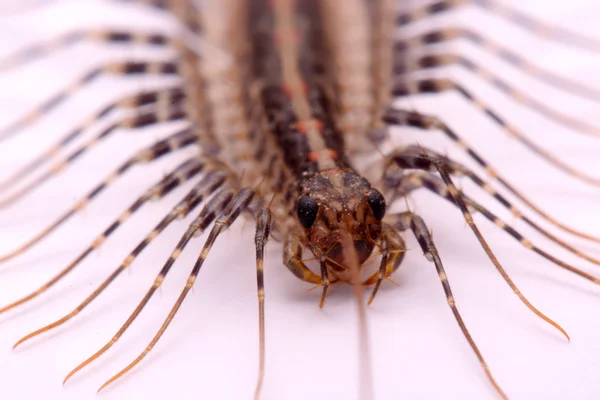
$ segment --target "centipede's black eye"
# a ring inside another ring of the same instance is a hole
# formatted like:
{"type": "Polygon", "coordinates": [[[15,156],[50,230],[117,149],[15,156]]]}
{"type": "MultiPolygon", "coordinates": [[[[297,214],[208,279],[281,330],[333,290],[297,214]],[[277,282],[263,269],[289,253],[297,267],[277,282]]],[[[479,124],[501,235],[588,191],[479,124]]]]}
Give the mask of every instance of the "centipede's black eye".
{"type": "Polygon", "coordinates": [[[383,196],[378,190],[372,189],[368,197],[368,202],[372,210],[374,215],[377,220],[382,220],[385,215],[386,209],[386,204],[385,200],[383,196]]]}
{"type": "Polygon", "coordinates": [[[303,195],[298,199],[297,206],[297,213],[300,223],[307,229],[311,227],[314,223],[316,219],[318,212],[319,206],[317,202],[308,195],[303,195]]]}

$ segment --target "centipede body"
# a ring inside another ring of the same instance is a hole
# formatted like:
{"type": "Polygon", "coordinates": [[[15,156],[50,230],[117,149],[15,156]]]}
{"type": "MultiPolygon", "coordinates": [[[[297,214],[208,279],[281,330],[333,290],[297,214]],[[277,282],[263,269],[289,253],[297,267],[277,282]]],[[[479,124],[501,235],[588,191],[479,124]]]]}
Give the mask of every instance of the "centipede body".
{"type": "MultiPolygon", "coordinates": [[[[597,393],[593,381],[597,367],[593,341],[599,325],[585,316],[597,310],[595,289],[525,252],[491,225],[480,222],[481,229],[513,277],[535,302],[563,325],[575,339],[569,346],[559,341],[552,331],[529,317],[499,282],[494,271],[464,225],[459,211],[421,193],[411,196],[413,207],[427,218],[469,325],[503,386],[509,383],[515,398],[521,385],[524,395],[538,389],[549,399],[578,387],[582,396],[597,393]],[[574,369],[580,374],[567,384],[562,379],[574,369]],[[520,374],[519,369],[539,371],[534,374],[520,374]]],[[[232,228],[226,239],[215,247],[192,295],[173,324],[155,356],[123,383],[102,395],[124,398],[128,393],[149,393],[160,398],[180,389],[182,398],[211,393],[218,398],[245,398],[250,396],[255,378],[256,333],[255,286],[250,224],[232,228]],[[231,246],[240,247],[240,254],[230,252],[231,246]]],[[[409,397],[417,392],[427,399],[442,391],[484,398],[491,392],[446,308],[431,266],[422,258],[417,242],[409,240],[409,259],[394,278],[401,287],[385,284],[369,315],[376,393],[378,398],[409,397]],[[415,381],[426,377],[431,387],[415,381]]],[[[316,307],[318,295],[306,291],[281,265],[277,246],[270,247],[266,261],[267,321],[267,372],[264,398],[325,398],[338,395],[350,399],[356,392],[356,361],[353,304],[348,290],[336,287],[323,312],[316,307]]],[[[131,310],[119,303],[135,303],[156,273],[155,259],[166,258],[186,222],[181,222],[136,261],[136,266],[78,322],[60,328],[60,334],[41,338],[5,362],[9,393],[28,393],[22,378],[47,383],[46,390],[56,390],[56,398],[92,396],[89,386],[136,355],[170,306],[188,272],[185,268],[174,268],[173,275],[147,313],[113,354],[63,390],[56,384],[72,366],[110,335],[131,310]],[[45,363],[39,360],[58,357],[66,347],[58,362],[45,363]]],[[[409,98],[409,106],[432,110],[447,121],[456,121],[456,115],[469,116],[452,124],[494,165],[550,211],[584,231],[595,232],[594,190],[551,171],[546,165],[507,140],[478,112],[451,94],[425,98],[409,98]],[[526,164],[513,162],[519,152],[526,164]],[[529,172],[523,165],[538,165],[529,172]]],[[[33,253],[6,267],[1,300],[6,304],[23,293],[20,287],[33,288],[70,261],[73,253],[61,250],[84,247],[134,196],[184,158],[164,160],[115,185],[103,200],[33,253]]],[[[152,213],[163,215],[174,203],[157,202],[136,216],[133,226],[126,225],[105,247],[62,286],[46,299],[55,313],[43,308],[44,300],[4,317],[3,342],[10,342],[44,322],[62,314],[89,291],[91,279],[100,280],[138,241],[133,232],[143,235],[156,223],[152,213]]],[[[128,149],[155,141],[159,133],[147,131],[117,135],[81,161],[80,167],[36,194],[35,198],[67,203],[106,174],[109,160],[113,169],[131,154],[128,149]]],[[[12,213],[7,221],[16,227],[2,237],[8,248],[36,228],[38,219],[23,226],[23,234],[14,234],[33,214],[48,217],[33,199],[18,206],[24,217],[12,213]]],[[[402,132],[394,132],[396,142],[414,141],[460,157],[437,133],[402,132]]],[[[595,159],[586,138],[580,138],[576,156],[577,167],[594,172],[595,159]]],[[[522,115],[523,123],[538,129],[544,124],[520,109],[508,108],[508,115],[522,115]]],[[[89,103],[95,102],[100,89],[112,97],[117,86],[107,82],[88,91],[89,103]]],[[[84,113],[82,100],[44,126],[68,121],[74,111],[84,113]]],[[[199,247],[182,254],[181,265],[190,265],[199,247]]],[[[485,99],[495,104],[503,99],[488,90],[485,99]]],[[[64,57],[58,71],[74,64],[73,58],[64,57]]],[[[24,153],[31,151],[24,139],[19,148],[24,153]]],[[[485,93],[485,83],[476,82],[471,84],[485,93]]],[[[547,122],[547,137],[557,129],[547,122]]],[[[583,105],[578,111],[589,117],[583,105]]]]}

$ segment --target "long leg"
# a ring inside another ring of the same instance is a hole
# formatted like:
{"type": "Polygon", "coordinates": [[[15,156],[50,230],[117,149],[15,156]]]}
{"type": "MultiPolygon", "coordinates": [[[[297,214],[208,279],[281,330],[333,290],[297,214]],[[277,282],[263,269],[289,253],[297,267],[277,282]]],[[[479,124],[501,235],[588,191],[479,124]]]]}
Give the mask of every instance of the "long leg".
{"type": "MultiPolygon", "coordinates": [[[[519,242],[524,247],[537,253],[548,260],[559,266],[585,278],[597,284],[600,284],[600,279],[595,277],[560,260],[534,245],[527,239],[504,221],[495,215],[482,205],[465,195],[462,191],[459,191],[469,209],[475,211],[479,212],[486,218],[519,242]]],[[[423,187],[456,205],[454,199],[444,183],[441,179],[431,174],[417,172],[406,175],[398,180],[389,181],[388,186],[400,189],[399,194],[406,194],[412,191],[423,187]]],[[[597,265],[600,265],[600,261],[586,255],[555,237],[535,224],[521,214],[519,218],[523,220],[544,235],[572,253],[597,265]]],[[[507,202],[510,208],[514,206],[507,202]]],[[[407,156],[408,160],[413,156],[407,156]]]]}
{"type": "Polygon", "coordinates": [[[39,42],[29,45],[22,49],[0,60],[0,72],[6,72],[45,57],[60,49],[72,46],[80,42],[93,42],[102,45],[147,45],[163,47],[173,47],[176,43],[174,38],[167,33],[157,32],[150,32],[136,31],[128,29],[103,29],[99,30],[93,30],[71,31],[44,42],[39,42]]]}
{"type": "MultiPolygon", "coordinates": [[[[26,341],[32,338],[57,327],[63,324],[78,314],[97,297],[126,269],[132,264],[135,259],[150,243],[155,238],[174,221],[185,217],[203,201],[205,197],[209,196],[224,185],[226,177],[219,171],[207,171],[204,178],[176,205],[134,249],[124,260],[120,266],[103,282],[99,286],[95,291],[91,294],[71,312],[59,319],[25,336],[15,343],[14,348],[26,341]]],[[[0,312],[6,311],[7,307],[4,307],[0,312]]]]}
{"type": "Polygon", "coordinates": [[[223,210],[231,204],[234,193],[231,189],[227,188],[214,195],[205,206],[196,218],[190,225],[184,234],[155,279],[151,287],[140,302],[133,312],[112,338],[99,350],[71,371],[63,380],[63,384],[67,382],[73,375],[98,358],[114,345],[142,311],[150,299],[163,282],[175,261],[176,261],[187,244],[194,236],[202,233],[215,219],[223,210]]]}
{"type": "Polygon", "coordinates": [[[91,83],[101,76],[109,74],[121,76],[128,76],[153,73],[168,76],[177,76],[177,63],[170,61],[124,61],[108,63],[103,66],[94,68],[83,76],[71,82],[66,89],[64,89],[55,94],[38,106],[8,126],[0,130],[0,141],[5,140],[35,122],[69,98],[74,92],[91,83]]]}
{"type": "Polygon", "coordinates": [[[4,191],[19,182],[47,162],[94,124],[100,121],[116,109],[123,108],[136,108],[137,116],[125,117],[112,127],[116,127],[121,126],[127,128],[151,124],[152,114],[144,111],[146,107],[153,106],[157,108],[156,113],[157,121],[165,118],[162,116],[168,114],[170,107],[180,104],[184,99],[184,95],[181,87],[174,87],[155,90],[145,91],[141,93],[127,96],[102,108],[99,112],[85,119],[85,121],[60,138],[57,142],[52,145],[41,154],[10,175],[10,176],[0,183],[0,192],[4,191]],[[150,119],[145,123],[139,120],[136,122],[137,117],[141,116],[143,113],[150,119]]]}
{"type": "MultiPolygon", "coordinates": [[[[563,161],[556,155],[540,146],[532,139],[500,117],[478,98],[461,86],[443,79],[418,80],[413,87],[413,82],[400,83],[400,87],[408,88],[409,91],[417,90],[421,93],[421,89],[431,93],[455,89],[469,101],[488,115],[507,133],[513,137],[530,150],[563,172],[591,185],[600,186],[600,178],[590,175],[575,168],[563,161]]],[[[568,123],[573,128],[580,128],[587,131],[600,132],[600,128],[589,125],[583,126],[581,122],[559,113],[543,105],[533,98],[516,89],[492,74],[462,56],[453,54],[422,55],[415,63],[424,68],[435,68],[441,66],[455,64],[462,65],[501,91],[515,101],[528,106],[553,119],[568,123]]],[[[600,91],[597,98],[596,102],[600,100],[600,91]]]]}
{"type": "Polygon", "coordinates": [[[264,250],[268,241],[271,227],[272,219],[271,211],[268,208],[260,211],[257,217],[256,232],[255,236],[256,254],[257,291],[258,296],[259,316],[259,371],[254,398],[258,400],[264,379],[265,359],[265,321],[264,300],[265,296],[264,289],[264,250]]]}
{"type": "MultiPolygon", "coordinates": [[[[167,48],[184,46],[184,43],[172,34],[168,32],[132,30],[133,29],[104,28],[106,29],[79,30],[71,31],[45,41],[31,44],[9,56],[0,60],[0,73],[22,66],[27,63],[35,61],[63,48],[69,47],[81,42],[95,42],[102,45],[112,45],[116,44],[127,45],[149,45],[167,48]]],[[[200,22],[196,15],[200,12],[193,1],[177,2],[158,0],[151,1],[145,0],[136,0],[136,3],[145,3],[159,9],[171,11],[175,13],[179,12],[181,21],[191,32],[197,34],[201,32],[200,22]]],[[[124,2],[133,2],[130,0],[120,0],[124,2]]]]}
{"type": "Polygon", "coordinates": [[[198,259],[191,272],[184,288],[172,309],[160,328],[152,340],[140,355],[123,369],[103,384],[99,389],[100,391],[113,382],[118,379],[130,370],[142,360],[152,349],[164,333],[168,326],[175,316],[188,293],[191,289],[206,258],[218,236],[222,233],[235,221],[242,211],[246,210],[254,197],[254,191],[250,189],[242,189],[231,202],[227,210],[218,218],[210,232],[208,237],[198,259]]]}
{"type": "Polygon", "coordinates": [[[0,255],[0,263],[11,259],[29,249],[65,222],[74,215],[85,208],[89,202],[95,198],[117,179],[124,174],[135,165],[154,161],[164,155],[195,143],[197,139],[195,132],[189,128],[178,132],[166,139],[160,141],[138,153],[137,155],[128,160],[111,173],[102,181],[53,222],[33,237],[15,249],[3,255],[0,255]]]}
{"type": "MultiPolygon", "coordinates": [[[[425,154],[408,162],[415,164],[411,168],[422,169],[429,168],[430,164],[434,166],[441,176],[455,202],[460,209],[467,223],[477,238],[487,255],[503,278],[512,290],[527,307],[538,316],[561,332],[566,338],[570,340],[569,336],[562,327],[542,313],[527,300],[508,275],[497,259],[476,225],[471,214],[458,190],[452,181],[445,165],[443,161],[425,154]]],[[[402,157],[392,157],[393,162],[399,163],[401,167],[406,165],[402,157]]]]}
{"type": "MultiPolygon", "coordinates": [[[[575,230],[557,220],[526,197],[506,180],[477,153],[460,137],[442,121],[435,117],[421,114],[416,112],[389,108],[382,119],[390,125],[407,126],[428,130],[439,130],[458,145],[461,148],[476,162],[483,168],[490,177],[498,182],[511,193],[542,217],[557,227],[576,236],[595,242],[600,243],[600,239],[590,235],[575,230]]],[[[472,179],[468,170],[462,168],[462,172],[472,179]]]]}
{"type": "MultiPolygon", "coordinates": [[[[448,200],[452,200],[450,195],[443,182],[440,182],[439,178],[427,173],[416,172],[408,175],[403,174],[396,176],[389,175],[384,178],[384,184],[394,191],[394,196],[391,201],[410,192],[411,191],[423,187],[440,195],[448,200]]],[[[600,265],[600,260],[592,257],[580,251],[552,234],[526,216],[515,206],[488,184],[484,181],[474,174],[469,174],[474,183],[483,189],[496,200],[505,208],[508,209],[515,218],[521,220],[544,236],[565,249],[579,257],[595,265],[600,265]]],[[[427,150],[428,154],[444,161],[450,173],[459,176],[461,175],[461,169],[457,168],[454,162],[430,150],[427,150]]],[[[419,156],[419,154],[414,152],[410,147],[404,150],[399,150],[393,154],[402,154],[402,162],[406,162],[419,156]]],[[[470,209],[479,211],[479,208],[473,200],[466,197],[463,195],[468,205],[473,207],[470,209]]],[[[432,165],[429,170],[431,172],[437,172],[432,165]]]]}
{"type": "Polygon", "coordinates": [[[404,212],[394,216],[395,222],[394,227],[400,231],[411,229],[428,260],[433,262],[446,295],[447,302],[451,309],[455,318],[468,342],[478,359],[488,378],[497,392],[501,395],[503,399],[509,399],[496,382],[491,373],[488,366],[476,344],[468,330],[457,308],[455,299],[453,294],[439,254],[431,236],[422,218],[410,212],[404,212]]]}
{"type": "Polygon", "coordinates": [[[540,35],[569,46],[589,50],[596,52],[600,52],[600,40],[587,37],[581,34],[563,28],[538,21],[531,17],[523,13],[492,0],[442,0],[423,7],[417,8],[408,12],[400,14],[397,19],[398,26],[402,26],[426,18],[431,15],[438,14],[468,4],[473,4],[487,10],[536,35],[540,35]]]}
{"type": "Polygon", "coordinates": [[[429,44],[445,43],[458,39],[463,39],[479,46],[484,50],[491,53],[524,73],[562,90],[593,101],[600,101],[600,89],[593,88],[549,71],[527,60],[506,47],[474,31],[464,28],[448,28],[436,29],[407,38],[397,40],[395,47],[395,74],[402,74],[416,70],[451,65],[457,63],[473,70],[474,65],[471,61],[459,55],[443,55],[435,54],[421,55],[417,58],[409,54],[411,50],[423,48],[427,48],[429,44]]]}
{"type": "Polygon", "coordinates": [[[98,236],[93,240],[91,245],[89,246],[72,262],[55,276],[35,291],[12,303],[0,309],[0,313],[7,311],[32,299],[43,293],[64,277],[81,263],[88,255],[101,246],[108,237],[113,233],[128,219],[146,203],[151,199],[162,198],[182,183],[198,174],[203,170],[205,166],[204,162],[198,159],[190,159],[179,166],[159,182],[151,187],[137,199],[115,220],[98,236]]]}
{"type": "Polygon", "coordinates": [[[12,194],[0,200],[0,210],[8,207],[34,190],[38,188],[45,182],[60,173],[100,142],[108,137],[120,128],[135,129],[140,129],[148,126],[165,122],[181,120],[186,116],[184,109],[180,106],[176,106],[165,111],[163,110],[147,110],[118,122],[111,125],[103,130],[98,134],[90,138],[64,158],[55,162],[47,171],[12,194]]]}
{"type": "MultiPolygon", "coordinates": [[[[155,31],[151,32],[139,30],[108,28],[106,29],[78,30],[67,32],[50,40],[34,43],[0,60],[0,72],[5,72],[22,66],[28,63],[33,62],[61,49],[72,46],[80,42],[93,42],[103,45],[123,45],[142,46],[147,45],[168,48],[182,47],[186,45],[171,33],[155,31]]],[[[200,32],[199,20],[193,17],[196,11],[193,2],[186,2],[183,8],[186,18],[181,18],[188,29],[196,34],[200,32]]],[[[170,8],[163,3],[160,8],[170,8]]]]}
{"type": "MultiPolygon", "coordinates": [[[[407,81],[403,79],[395,83],[393,90],[393,94],[399,96],[404,96],[412,94],[427,93],[439,93],[447,91],[454,90],[461,94],[465,99],[473,104],[495,120],[495,122],[509,132],[517,137],[525,136],[521,133],[515,134],[510,131],[515,128],[508,129],[510,125],[499,117],[490,108],[485,102],[471,93],[461,85],[449,79],[441,78],[433,78],[431,79],[420,79],[407,81]]],[[[514,101],[524,105],[553,121],[563,125],[575,131],[589,136],[600,137],[600,127],[588,124],[584,122],[553,110],[535,100],[524,93],[516,90],[505,82],[500,80],[487,72],[479,69],[477,75],[483,77],[496,88],[500,89],[514,101]]],[[[472,68],[477,68],[474,64],[472,68]]]]}

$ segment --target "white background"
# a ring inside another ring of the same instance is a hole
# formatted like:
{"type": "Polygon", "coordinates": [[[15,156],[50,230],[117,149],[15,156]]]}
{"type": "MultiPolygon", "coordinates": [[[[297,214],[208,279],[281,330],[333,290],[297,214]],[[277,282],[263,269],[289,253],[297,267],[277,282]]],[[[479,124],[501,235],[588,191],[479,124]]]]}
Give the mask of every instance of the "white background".
{"type": "MultiPolygon", "coordinates": [[[[512,399],[600,399],[600,288],[557,267],[525,249],[479,215],[475,218],[499,259],[530,301],[563,326],[573,338],[571,343],[525,308],[497,273],[456,209],[425,191],[412,195],[412,210],[421,214],[432,230],[463,317],[500,385],[512,399]]],[[[143,314],[109,353],[81,372],[63,388],[60,383],[66,374],[110,339],[146,291],[189,220],[175,223],[99,298],[75,319],[12,352],[11,345],[24,335],[64,315],[93,290],[184,193],[187,187],[141,210],[78,269],[41,297],[0,317],[0,399],[93,399],[98,386],[128,363],[146,346],[178,295],[203,242],[194,239],[143,314]]],[[[101,394],[103,399],[244,399],[252,397],[257,372],[258,334],[252,223],[238,223],[216,244],[191,293],[165,335],[150,355],[132,372],[101,394]]],[[[405,234],[409,251],[395,279],[399,286],[386,283],[368,313],[376,399],[498,399],[452,316],[433,266],[424,259],[415,240],[405,234]]],[[[263,399],[356,399],[358,395],[358,365],[355,305],[349,288],[335,286],[323,311],[318,308],[319,293],[295,278],[282,266],[280,244],[269,245],[266,263],[267,361],[263,399]]],[[[450,94],[416,97],[402,103],[439,116],[461,134],[517,187],[559,220],[600,237],[600,190],[567,177],[524,149],[457,94],[450,94]]],[[[69,262],[149,185],[184,158],[184,152],[149,166],[137,167],[79,215],[32,251],[0,266],[0,305],[4,305],[38,287],[69,262]]],[[[170,131],[165,129],[136,132],[119,131],[72,167],[13,208],[0,211],[0,249],[3,254],[31,236],[129,156],[170,131]]],[[[159,13],[141,13],[134,7],[118,7],[99,2],[62,1],[25,13],[23,3],[8,1],[0,25],[0,55],[4,57],[28,44],[82,27],[169,26],[159,13]]],[[[5,126],[100,61],[141,54],[161,58],[169,52],[127,48],[109,51],[90,44],[80,44],[55,52],[41,61],[0,74],[0,126],[5,126]]],[[[550,70],[600,89],[600,55],[567,47],[532,36],[477,8],[467,8],[414,27],[415,32],[433,26],[468,25],[550,70]]],[[[153,84],[148,78],[125,82],[113,77],[102,79],[14,139],[0,144],[0,177],[4,177],[113,98],[153,84]]],[[[536,141],[579,168],[599,177],[600,142],[549,121],[513,102],[458,66],[440,72],[458,79],[536,141]]],[[[450,47],[476,60],[549,105],[600,127],[599,105],[541,84],[472,45],[461,41],[450,47]]],[[[600,39],[600,7],[591,0],[564,1],[518,1],[520,9],[544,19],[600,39]]],[[[394,142],[428,145],[474,165],[438,132],[396,131],[394,142]]],[[[567,253],[517,222],[516,226],[536,244],[600,277],[600,269],[567,253]]],[[[461,186],[512,224],[515,220],[470,183],[461,181],[461,186]]],[[[599,257],[600,247],[562,234],[566,240],[599,257]]]]}

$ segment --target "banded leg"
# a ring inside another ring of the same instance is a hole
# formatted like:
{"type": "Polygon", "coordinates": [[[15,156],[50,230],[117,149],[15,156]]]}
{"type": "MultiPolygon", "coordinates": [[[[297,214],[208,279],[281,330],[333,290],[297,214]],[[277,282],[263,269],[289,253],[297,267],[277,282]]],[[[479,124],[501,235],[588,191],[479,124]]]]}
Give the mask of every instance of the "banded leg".
{"type": "Polygon", "coordinates": [[[160,328],[152,340],[140,355],[133,361],[102,385],[99,389],[100,391],[118,379],[130,370],[142,360],[152,349],[164,333],[168,326],[175,316],[188,293],[191,289],[209,252],[217,238],[235,221],[242,212],[247,210],[256,193],[251,189],[245,188],[240,190],[223,214],[217,220],[213,226],[198,259],[193,268],[189,276],[185,286],[176,302],[160,328]]]}
{"type": "Polygon", "coordinates": [[[561,76],[547,70],[527,60],[510,49],[474,31],[458,27],[431,30],[405,39],[398,39],[395,45],[395,65],[394,72],[399,75],[420,69],[432,68],[456,64],[463,65],[479,75],[486,72],[478,69],[470,60],[458,55],[422,55],[418,57],[411,56],[410,51],[415,49],[426,48],[431,44],[445,43],[460,39],[466,40],[478,46],[524,73],[549,85],[563,90],[572,94],[594,101],[600,101],[600,90],[561,76]]]}
{"type": "Polygon", "coordinates": [[[33,237],[15,249],[3,255],[0,255],[0,263],[7,261],[24,252],[33,246],[64,223],[71,217],[85,208],[89,202],[95,198],[111,184],[135,165],[151,162],[165,155],[187,146],[195,143],[197,139],[195,132],[189,128],[178,132],[166,139],[162,140],[147,148],[142,150],[135,156],[128,160],[111,173],[80,200],[53,222],[33,237]]]}
{"type": "Polygon", "coordinates": [[[70,47],[81,42],[86,42],[97,43],[100,45],[119,45],[173,47],[177,44],[176,39],[167,33],[157,32],[148,32],[118,29],[104,29],[102,30],[84,30],[68,32],[44,42],[38,42],[27,46],[11,55],[0,60],[0,73],[9,71],[23,66],[29,63],[34,62],[64,48],[70,47]]]}
{"type": "MultiPolygon", "coordinates": [[[[413,94],[428,93],[439,93],[447,91],[454,90],[461,94],[464,98],[489,116],[499,125],[509,133],[519,138],[525,135],[517,131],[517,134],[513,133],[514,128],[495,113],[490,108],[486,103],[471,93],[461,85],[448,79],[440,78],[434,78],[432,79],[422,79],[406,81],[403,79],[396,83],[393,89],[393,94],[397,96],[405,96],[413,94]]],[[[478,70],[477,75],[484,77],[487,81],[507,95],[514,101],[524,105],[553,121],[577,132],[589,136],[600,137],[600,127],[594,126],[551,109],[533,99],[525,94],[509,86],[506,82],[502,81],[485,71],[478,70]]],[[[477,68],[474,64],[472,68],[477,68]]]]}
{"type": "Polygon", "coordinates": [[[189,159],[179,166],[171,173],[150,188],[136,200],[115,220],[98,236],[93,240],[91,245],[89,246],[66,267],[55,276],[35,291],[8,305],[0,309],[0,314],[27,302],[43,293],[73,270],[90,254],[104,243],[106,239],[146,203],[152,199],[160,199],[176,188],[182,183],[190,179],[201,172],[205,166],[204,162],[198,159],[189,159]]]}
{"type": "MultiPolygon", "coordinates": [[[[462,139],[442,121],[435,117],[421,114],[416,112],[389,108],[382,119],[390,125],[407,126],[428,130],[440,130],[450,139],[466,152],[469,156],[483,168],[490,177],[498,182],[511,193],[546,220],[557,227],[576,236],[598,243],[600,243],[600,239],[585,233],[580,232],[564,224],[557,220],[526,197],[506,180],[462,139]]],[[[465,168],[461,171],[474,180],[471,173],[465,168]]]]}
{"type": "MultiPolygon", "coordinates": [[[[561,171],[591,185],[600,186],[600,178],[592,176],[575,168],[563,161],[556,155],[540,146],[525,134],[492,111],[481,99],[477,98],[461,86],[444,79],[428,80],[414,82],[400,83],[399,88],[399,93],[405,93],[404,90],[422,93],[437,93],[443,91],[455,89],[465,98],[486,114],[507,133],[533,152],[561,171]]],[[[462,56],[456,55],[438,54],[440,55],[426,55],[417,60],[416,64],[423,68],[435,68],[441,66],[455,64],[462,65],[516,101],[529,106],[542,114],[562,123],[568,123],[570,127],[584,130],[590,132],[600,132],[600,128],[589,125],[581,125],[581,122],[550,109],[528,96],[512,87],[489,72],[481,68],[462,56]]],[[[600,90],[597,95],[600,101],[600,90]]]]}
{"type": "MultiPolygon", "coordinates": [[[[451,174],[458,176],[465,175],[463,171],[467,170],[470,178],[475,184],[483,189],[505,208],[509,210],[516,219],[521,220],[544,236],[578,257],[596,265],[600,265],[600,260],[592,257],[584,253],[560,239],[546,230],[526,216],[514,205],[478,176],[457,163],[428,149],[428,154],[442,160],[451,174]]],[[[397,198],[409,193],[413,190],[424,187],[436,193],[450,201],[449,194],[443,183],[433,175],[425,173],[412,173],[408,175],[394,176],[388,176],[384,178],[384,184],[395,191],[392,201],[397,198]]],[[[419,155],[414,148],[407,148],[406,152],[399,150],[393,154],[398,154],[402,153],[401,158],[403,163],[419,157],[419,155]]],[[[474,201],[461,193],[472,211],[479,210],[474,201]]],[[[428,172],[438,172],[433,165],[428,168],[428,172]]],[[[498,224],[501,225],[501,221],[491,221],[498,224]]]]}
{"type": "MultiPolygon", "coordinates": [[[[78,137],[94,124],[102,120],[112,112],[118,109],[127,108],[136,108],[138,115],[147,107],[156,107],[158,119],[165,119],[162,116],[169,113],[169,108],[181,104],[184,99],[184,95],[181,87],[147,91],[127,97],[106,106],[95,114],[85,119],[85,121],[62,137],[55,143],[41,154],[20,168],[0,183],[0,192],[4,191],[11,187],[36,170],[45,163],[49,161],[64,148],[78,137]]],[[[126,128],[136,126],[135,117],[127,117],[118,123],[126,128]]],[[[151,120],[145,123],[147,125],[152,123],[151,120]]],[[[140,127],[145,124],[139,121],[140,127]]],[[[152,119],[151,114],[147,118],[152,119]]]]}
{"type": "Polygon", "coordinates": [[[176,105],[175,107],[164,110],[144,110],[135,115],[127,117],[123,120],[110,125],[98,134],[90,138],[64,158],[55,162],[46,172],[5,198],[0,200],[0,210],[8,207],[38,188],[44,183],[50,179],[58,175],[95,146],[115,132],[119,129],[132,129],[137,130],[152,125],[172,121],[183,120],[186,116],[183,107],[176,105]]]}
{"type": "Polygon", "coordinates": [[[424,154],[417,158],[406,160],[401,156],[392,158],[392,161],[398,164],[402,168],[403,165],[413,164],[413,168],[420,169],[429,168],[430,165],[434,165],[437,171],[442,178],[455,202],[463,214],[465,220],[485,251],[488,257],[506,282],[513,291],[526,306],[539,317],[557,329],[570,341],[569,336],[563,328],[545,315],[530,303],[516,286],[497,259],[478,228],[460,193],[454,184],[449,174],[445,164],[442,160],[424,154]]]}
{"type": "MultiPolygon", "coordinates": [[[[14,348],[36,336],[55,328],[65,323],[77,315],[105,290],[120,274],[132,264],[137,256],[165,229],[175,220],[184,218],[200,204],[206,198],[222,187],[226,178],[220,171],[207,171],[205,176],[155,227],[134,249],[124,260],[121,265],[110,274],[108,278],[104,281],[82,302],[68,314],[53,322],[25,336],[15,343],[14,348]]],[[[0,311],[1,312],[6,311],[6,307],[0,311]]]]}
{"type": "Polygon", "coordinates": [[[95,68],[82,77],[71,82],[67,88],[52,96],[41,104],[8,126],[0,129],[0,141],[5,140],[37,121],[42,117],[65,101],[76,91],[91,83],[98,78],[104,75],[128,76],[144,74],[158,74],[166,76],[177,76],[177,63],[170,61],[124,61],[109,63],[103,66],[95,68]]]}
{"type": "Polygon", "coordinates": [[[270,209],[265,209],[260,211],[257,217],[255,240],[256,252],[257,291],[258,297],[259,323],[259,370],[254,398],[258,400],[261,390],[264,378],[265,362],[265,321],[264,300],[265,296],[264,289],[264,250],[268,241],[270,233],[272,221],[272,215],[270,209]]]}
{"type": "Polygon", "coordinates": [[[479,361],[485,373],[495,389],[503,399],[508,399],[493,377],[489,368],[476,344],[468,330],[459,312],[446,274],[440,257],[431,235],[421,217],[410,212],[404,212],[393,216],[396,220],[394,227],[400,231],[404,231],[411,229],[421,248],[424,254],[428,260],[433,262],[446,295],[447,302],[452,311],[457,322],[462,332],[479,361]]]}
{"type": "Polygon", "coordinates": [[[155,279],[151,287],[140,302],[133,312],[110,340],[99,350],[71,371],[63,380],[63,384],[67,382],[72,376],[98,358],[114,345],[138,316],[156,291],[162,284],[175,261],[176,261],[187,244],[194,236],[203,233],[224,209],[230,205],[235,194],[231,188],[225,188],[212,197],[203,208],[199,214],[188,228],[173,251],[155,279]]]}
{"type": "MultiPolygon", "coordinates": [[[[526,248],[535,252],[555,264],[597,284],[600,284],[600,279],[597,278],[553,256],[536,246],[517,231],[505,222],[491,212],[482,205],[465,195],[461,190],[459,192],[471,212],[476,211],[481,213],[484,217],[504,231],[526,248]]],[[[400,189],[400,194],[404,195],[416,189],[425,188],[455,205],[457,205],[443,181],[438,177],[428,173],[415,172],[404,176],[398,180],[394,181],[389,181],[387,184],[391,187],[400,189]]],[[[522,215],[518,218],[524,221],[548,238],[579,257],[585,259],[593,264],[600,265],[600,261],[580,252],[576,249],[557,238],[541,228],[522,215]]],[[[437,172],[433,166],[433,172],[437,172]]],[[[449,165],[443,160],[446,166],[449,165]]],[[[510,203],[506,202],[511,208],[510,203]]],[[[497,195],[499,199],[502,196],[497,195]]],[[[452,172],[451,168],[447,169],[452,172]]]]}
{"type": "Polygon", "coordinates": [[[426,18],[432,15],[455,9],[467,4],[472,4],[487,10],[532,33],[569,46],[596,52],[600,52],[600,40],[594,38],[590,38],[576,32],[560,27],[539,21],[521,12],[500,3],[494,0],[443,0],[400,14],[397,19],[397,25],[402,26],[426,18]]]}
{"type": "MultiPolygon", "coordinates": [[[[174,48],[184,45],[178,38],[168,32],[150,32],[127,29],[117,29],[110,28],[97,30],[79,30],[68,32],[44,42],[37,42],[24,48],[5,58],[0,60],[0,73],[15,69],[28,63],[33,62],[61,49],[72,46],[80,42],[92,42],[104,45],[154,46],[168,48],[174,48]]],[[[200,33],[199,18],[186,18],[185,24],[192,32],[200,33]]],[[[140,1],[164,10],[171,10],[172,6],[168,5],[165,1],[147,1],[140,1]]],[[[191,16],[198,12],[194,2],[185,2],[184,11],[191,16]]],[[[132,0],[121,0],[127,2],[132,0]]]]}

